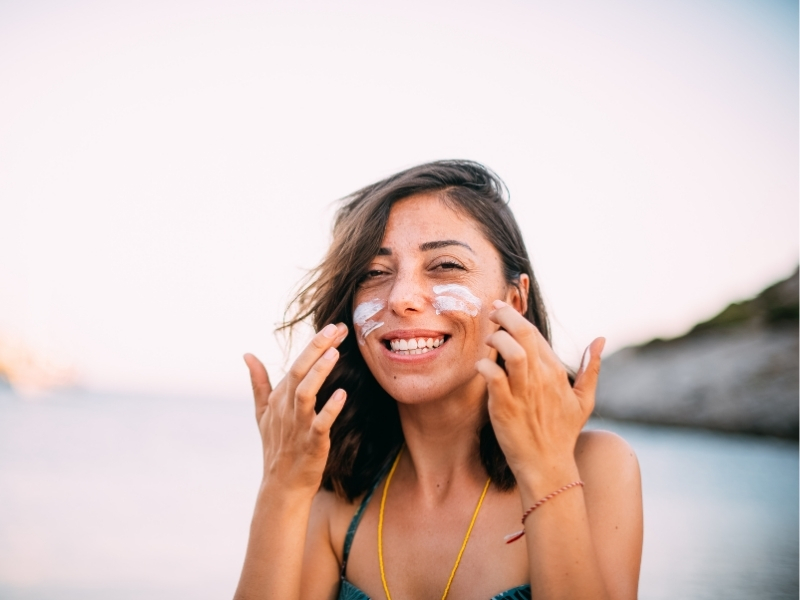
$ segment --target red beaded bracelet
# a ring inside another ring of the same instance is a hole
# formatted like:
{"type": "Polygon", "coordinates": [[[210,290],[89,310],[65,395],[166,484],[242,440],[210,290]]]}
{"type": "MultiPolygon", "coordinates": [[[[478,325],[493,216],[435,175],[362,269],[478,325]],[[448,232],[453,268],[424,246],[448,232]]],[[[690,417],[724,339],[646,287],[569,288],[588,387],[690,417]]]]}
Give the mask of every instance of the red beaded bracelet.
{"type": "Polygon", "coordinates": [[[546,496],[537,502],[526,511],[524,513],[521,520],[523,527],[520,531],[510,534],[504,537],[505,542],[509,544],[521,538],[525,534],[524,525],[526,519],[534,510],[549,500],[561,493],[575,486],[584,486],[583,482],[579,480],[566,485],[546,496]]]}

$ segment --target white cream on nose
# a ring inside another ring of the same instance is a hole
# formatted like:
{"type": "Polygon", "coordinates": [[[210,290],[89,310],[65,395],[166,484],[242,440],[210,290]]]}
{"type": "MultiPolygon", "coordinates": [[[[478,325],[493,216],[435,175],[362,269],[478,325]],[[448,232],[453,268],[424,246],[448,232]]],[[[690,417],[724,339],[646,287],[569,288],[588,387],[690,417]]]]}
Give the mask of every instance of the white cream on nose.
{"type": "Polygon", "coordinates": [[[459,312],[463,312],[473,317],[476,317],[481,308],[481,300],[470,291],[467,287],[455,284],[446,284],[444,285],[438,285],[433,287],[433,292],[437,294],[433,301],[433,306],[438,314],[455,311],[459,312]]]}
{"type": "Polygon", "coordinates": [[[366,338],[370,333],[384,324],[383,322],[376,322],[370,318],[385,308],[385,303],[378,299],[374,299],[360,304],[355,308],[353,315],[353,323],[360,328],[360,336],[359,343],[363,344],[366,338]]]}

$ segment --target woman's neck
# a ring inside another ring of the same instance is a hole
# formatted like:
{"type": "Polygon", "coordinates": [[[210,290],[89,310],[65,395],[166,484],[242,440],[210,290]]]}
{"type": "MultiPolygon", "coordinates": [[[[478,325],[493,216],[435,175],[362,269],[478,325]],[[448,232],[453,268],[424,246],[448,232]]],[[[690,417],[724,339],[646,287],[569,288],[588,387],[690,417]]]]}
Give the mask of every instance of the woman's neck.
{"type": "Polygon", "coordinates": [[[486,477],[479,455],[479,431],[488,418],[485,397],[485,383],[477,382],[483,385],[470,385],[443,399],[416,404],[399,404],[398,409],[406,445],[397,476],[407,479],[407,483],[417,486],[422,494],[434,501],[445,496],[454,485],[471,484],[483,485],[486,477]]]}

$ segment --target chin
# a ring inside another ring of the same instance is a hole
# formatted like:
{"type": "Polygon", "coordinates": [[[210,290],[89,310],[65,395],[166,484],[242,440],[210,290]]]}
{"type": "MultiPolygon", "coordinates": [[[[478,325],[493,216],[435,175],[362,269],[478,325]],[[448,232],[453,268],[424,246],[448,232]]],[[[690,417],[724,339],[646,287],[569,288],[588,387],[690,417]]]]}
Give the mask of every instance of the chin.
{"type": "Polygon", "coordinates": [[[378,382],[388,394],[400,404],[409,405],[418,405],[432,403],[456,395],[463,398],[467,389],[480,384],[485,388],[485,383],[477,381],[480,377],[476,372],[469,376],[450,379],[439,376],[430,377],[411,374],[398,374],[385,377],[377,378],[378,382]]]}

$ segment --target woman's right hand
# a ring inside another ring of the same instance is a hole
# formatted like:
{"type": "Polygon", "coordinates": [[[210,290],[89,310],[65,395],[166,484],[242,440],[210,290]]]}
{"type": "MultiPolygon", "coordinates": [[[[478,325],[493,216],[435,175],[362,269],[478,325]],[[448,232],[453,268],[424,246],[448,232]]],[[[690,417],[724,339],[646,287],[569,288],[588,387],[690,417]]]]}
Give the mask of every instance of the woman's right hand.
{"type": "Polygon", "coordinates": [[[249,369],[255,401],[256,417],[262,440],[264,465],[264,480],[262,485],[277,484],[286,491],[307,491],[312,494],[319,489],[330,446],[329,430],[343,407],[346,396],[344,389],[337,389],[318,414],[315,410],[316,396],[323,383],[332,370],[339,356],[337,347],[345,338],[348,332],[347,327],[341,323],[337,325],[330,324],[318,332],[296,360],[287,374],[276,387],[272,389],[265,366],[254,356],[246,353],[244,359],[249,369]]]}

